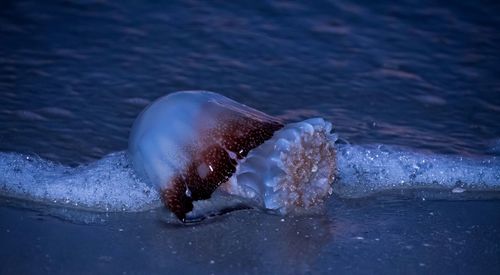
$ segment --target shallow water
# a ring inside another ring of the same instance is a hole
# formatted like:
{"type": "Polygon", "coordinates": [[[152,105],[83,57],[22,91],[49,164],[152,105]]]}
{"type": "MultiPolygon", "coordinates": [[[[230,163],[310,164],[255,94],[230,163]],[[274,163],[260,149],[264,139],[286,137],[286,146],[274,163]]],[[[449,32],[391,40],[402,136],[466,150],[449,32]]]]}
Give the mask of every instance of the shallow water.
{"type": "MultiPolygon", "coordinates": [[[[1,1],[0,13],[0,151],[37,155],[44,159],[71,166],[86,164],[126,148],[130,127],[137,114],[151,101],[170,92],[195,89],[211,90],[290,122],[319,115],[332,122],[339,137],[353,144],[376,144],[399,145],[428,154],[446,154],[476,158],[491,158],[500,155],[500,84],[499,19],[500,5],[489,1],[434,2],[428,1],[405,1],[397,4],[387,1],[288,3],[282,2],[245,4],[172,1],[168,3],[123,1],[118,4],[105,1],[45,1],[1,1]]],[[[0,237],[5,248],[0,257],[2,272],[88,273],[92,271],[137,273],[186,270],[220,273],[239,272],[304,273],[334,270],[339,273],[496,273],[500,267],[498,240],[498,200],[469,201],[476,196],[465,197],[458,201],[421,201],[436,194],[418,194],[390,198],[383,197],[345,200],[335,197],[328,202],[326,213],[312,218],[300,217],[298,222],[281,222],[281,217],[246,210],[228,214],[196,227],[167,227],[161,218],[169,215],[161,211],[114,214],[102,224],[77,213],[62,214],[57,209],[27,202],[22,207],[2,200],[0,237]],[[314,241],[299,241],[295,236],[304,227],[314,241]],[[197,242],[195,251],[189,247],[191,239],[197,242]],[[437,221],[430,213],[442,213],[437,221]],[[290,265],[280,267],[279,260],[290,265]],[[78,263],[84,257],[84,268],[78,263]],[[338,226],[330,225],[339,219],[338,226]]]]}

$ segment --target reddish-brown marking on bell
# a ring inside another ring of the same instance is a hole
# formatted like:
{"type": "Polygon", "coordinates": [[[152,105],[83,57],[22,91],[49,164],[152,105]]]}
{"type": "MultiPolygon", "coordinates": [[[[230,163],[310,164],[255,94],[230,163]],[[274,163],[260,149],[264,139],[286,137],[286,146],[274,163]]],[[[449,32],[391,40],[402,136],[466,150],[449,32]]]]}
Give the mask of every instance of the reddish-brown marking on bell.
{"type": "Polygon", "coordinates": [[[240,159],[246,156],[250,150],[258,146],[271,138],[274,132],[282,128],[283,124],[279,121],[266,115],[241,113],[230,109],[226,109],[216,115],[215,119],[219,122],[215,128],[211,128],[201,132],[200,136],[205,139],[201,141],[201,148],[188,148],[193,160],[182,173],[175,176],[172,181],[168,184],[169,188],[163,191],[163,199],[166,205],[180,220],[185,221],[186,214],[193,210],[193,201],[208,199],[218,186],[229,179],[236,169],[236,160],[232,159],[228,151],[233,152],[236,158],[240,159]]]}

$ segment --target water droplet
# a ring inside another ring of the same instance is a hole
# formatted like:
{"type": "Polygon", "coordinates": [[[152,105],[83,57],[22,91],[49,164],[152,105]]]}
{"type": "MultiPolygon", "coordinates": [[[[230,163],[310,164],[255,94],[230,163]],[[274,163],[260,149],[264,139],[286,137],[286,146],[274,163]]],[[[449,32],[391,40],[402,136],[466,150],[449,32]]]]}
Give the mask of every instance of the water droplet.
{"type": "Polygon", "coordinates": [[[311,168],[311,172],[315,173],[315,171],[316,173],[318,169],[317,165],[313,165],[312,170],[311,168]]]}

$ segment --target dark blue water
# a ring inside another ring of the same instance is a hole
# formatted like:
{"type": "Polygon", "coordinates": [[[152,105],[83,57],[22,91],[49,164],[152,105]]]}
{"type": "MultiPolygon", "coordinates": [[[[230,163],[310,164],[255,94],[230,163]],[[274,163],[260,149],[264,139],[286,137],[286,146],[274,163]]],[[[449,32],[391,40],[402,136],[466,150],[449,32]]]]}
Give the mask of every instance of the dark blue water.
{"type": "Polygon", "coordinates": [[[110,3],[103,1],[51,1],[44,3],[33,1],[2,1],[0,14],[0,150],[38,154],[42,157],[74,165],[99,158],[105,154],[126,148],[129,128],[139,111],[151,100],[176,90],[197,89],[213,90],[270,114],[283,116],[291,121],[313,116],[321,116],[333,121],[340,136],[354,143],[375,143],[396,144],[443,153],[470,155],[498,154],[500,105],[500,68],[499,5],[492,2],[436,3],[432,1],[408,1],[398,4],[368,1],[354,4],[348,1],[308,3],[267,2],[248,4],[169,1],[170,3],[125,1],[110,3]]]}
{"type": "MultiPolygon", "coordinates": [[[[400,145],[428,153],[481,157],[500,155],[500,16],[500,5],[495,1],[355,1],[316,1],[309,3],[270,1],[251,3],[188,1],[43,1],[1,1],[0,6],[0,152],[27,153],[72,166],[88,163],[106,155],[126,148],[130,127],[138,113],[154,99],[177,90],[205,89],[215,91],[267,113],[292,121],[319,116],[331,121],[340,137],[354,144],[379,144],[400,145]]],[[[420,274],[425,273],[497,273],[500,267],[498,201],[418,202],[394,203],[392,200],[332,202],[326,216],[284,224],[281,218],[253,212],[241,212],[194,229],[164,227],[155,213],[142,218],[123,214],[96,228],[48,218],[54,210],[40,211],[34,206],[12,208],[11,201],[0,209],[0,238],[11,253],[0,252],[1,273],[55,273],[123,272],[136,273],[186,270],[190,272],[289,273],[327,272],[420,274]],[[288,248],[284,243],[302,243],[301,230],[313,237],[312,245],[288,248]],[[91,243],[97,231],[110,241],[75,249],[80,241],[91,243]],[[63,242],[83,255],[56,252],[63,242]],[[135,228],[124,238],[116,228],[135,228]],[[293,237],[283,239],[278,230],[288,230],[293,237]],[[153,249],[147,257],[133,254],[149,248],[153,249]],[[83,257],[88,268],[78,269],[79,257],[83,257]],[[189,244],[194,238],[198,251],[192,254],[189,244]],[[226,238],[213,250],[214,238],[226,238]],[[280,259],[290,259],[286,268],[279,265],[280,259]],[[442,219],[435,220],[430,213],[442,213],[442,219]],[[119,250],[112,247],[111,241],[121,242],[119,250]],[[366,225],[361,218],[371,216],[366,225]],[[139,240],[153,235],[149,241],[139,240]],[[14,239],[8,234],[18,232],[14,239]]]]}

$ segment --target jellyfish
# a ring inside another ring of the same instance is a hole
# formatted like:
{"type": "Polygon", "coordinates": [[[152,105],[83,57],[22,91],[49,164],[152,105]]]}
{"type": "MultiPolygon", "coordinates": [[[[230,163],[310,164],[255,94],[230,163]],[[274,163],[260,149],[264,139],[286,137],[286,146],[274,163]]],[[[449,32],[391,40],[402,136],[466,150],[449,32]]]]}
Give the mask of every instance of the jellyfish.
{"type": "Polygon", "coordinates": [[[254,206],[284,214],[299,209],[307,209],[319,204],[332,193],[332,186],[336,173],[336,161],[334,145],[337,138],[335,134],[331,133],[332,125],[321,118],[315,118],[296,123],[285,124],[278,119],[216,93],[205,91],[187,91],[173,93],[156,100],[139,115],[134,124],[130,135],[128,151],[135,169],[138,174],[159,188],[164,204],[181,220],[186,222],[186,214],[193,210],[193,202],[210,199],[215,190],[246,199],[254,206]]]}

